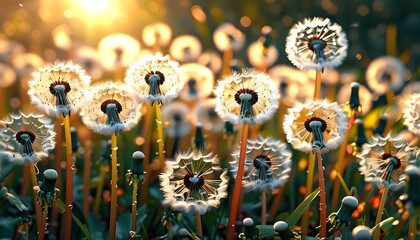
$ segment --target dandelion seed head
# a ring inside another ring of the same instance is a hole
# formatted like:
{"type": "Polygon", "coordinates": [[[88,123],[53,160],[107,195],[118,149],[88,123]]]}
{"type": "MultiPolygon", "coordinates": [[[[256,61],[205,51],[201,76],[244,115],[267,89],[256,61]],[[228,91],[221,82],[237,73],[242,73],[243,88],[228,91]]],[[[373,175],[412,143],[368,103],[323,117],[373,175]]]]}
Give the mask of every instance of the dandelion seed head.
{"type": "Polygon", "coordinates": [[[418,136],[420,136],[420,93],[417,93],[412,95],[404,101],[403,114],[404,123],[410,131],[417,135],[418,136]]]}
{"type": "Polygon", "coordinates": [[[196,61],[202,52],[202,45],[200,41],[196,36],[190,35],[182,35],[173,39],[170,46],[169,51],[170,56],[177,61],[183,63],[196,61]]]}
{"type": "Polygon", "coordinates": [[[174,210],[183,211],[197,211],[201,214],[203,214],[211,209],[219,206],[221,199],[227,197],[227,186],[228,182],[227,171],[224,171],[220,168],[217,156],[189,150],[184,153],[180,153],[172,160],[167,160],[166,165],[165,172],[160,175],[160,180],[161,188],[164,193],[165,200],[163,204],[170,207],[174,210]]]}
{"type": "Polygon", "coordinates": [[[142,38],[145,45],[150,47],[155,46],[164,47],[168,45],[172,37],[172,31],[171,27],[167,24],[163,22],[156,22],[146,26],[143,30],[142,34],[142,38]]]}
{"type": "Polygon", "coordinates": [[[322,146],[321,152],[326,152],[335,149],[343,142],[345,133],[347,130],[348,117],[335,101],[331,103],[326,100],[308,100],[305,102],[296,104],[293,108],[289,108],[284,120],[283,125],[287,141],[291,144],[293,148],[305,152],[311,152],[313,148],[313,138],[314,140],[313,128],[320,124],[319,126],[322,133],[322,140],[320,139],[322,146]]]}
{"type": "Polygon", "coordinates": [[[297,68],[304,70],[314,68],[320,70],[327,68],[334,68],[340,65],[347,55],[348,44],[346,35],[338,24],[332,22],[327,18],[325,19],[317,17],[311,19],[307,18],[303,22],[299,22],[292,27],[286,40],[286,52],[289,59],[297,68]]]}
{"type": "Polygon", "coordinates": [[[191,116],[191,108],[186,104],[182,102],[178,101],[174,101],[169,103],[162,106],[162,119],[165,124],[165,130],[167,135],[171,137],[181,137],[186,136],[190,133],[192,129],[191,116]]]}
{"type": "Polygon", "coordinates": [[[368,87],[375,93],[379,95],[383,95],[390,90],[394,91],[398,91],[404,86],[406,79],[405,72],[405,68],[401,61],[398,58],[390,56],[384,56],[375,59],[368,65],[365,76],[368,87]]]}
{"type": "Polygon", "coordinates": [[[278,108],[278,101],[280,96],[277,88],[269,75],[251,70],[245,70],[240,73],[236,72],[219,81],[214,93],[216,96],[216,112],[224,121],[228,121],[234,124],[240,123],[257,124],[262,123],[271,118],[278,108]]]}
{"type": "Polygon", "coordinates": [[[55,139],[54,125],[52,124],[50,119],[46,118],[42,115],[18,113],[19,114],[12,114],[6,119],[0,121],[0,135],[2,142],[0,145],[0,155],[9,160],[14,164],[21,165],[28,163],[35,163],[47,157],[50,151],[54,149],[55,139]]]}
{"type": "Polygon", "coordinates": [[[245,42],[245,35],[238,29],[233,25],[230,23],[226,22],[217,27],[213,34],[213,41],[219,51],[225,52],[226,51],[238,51],[244,46],[245,42]]]}
{"type": "Polygon", "coordinates": [[[194,63],[188,63],[180,66],[179,68],[181,81],[186,83],[180,93],[179,97],[184,100],[194,100],[203,99],[209,97],[212,93],[214,86],[215,78],[213,72],[208,68],[200,64],[194,63]]]}
{"type": "Polygon", "coordinates": [[[126,67],[132,63],[137,57],[140,50],[140,45],[138,41],[129,35],[120,33],[108,35],[101,39],[98,45],[98,53],[103,66],[108,70],[111,71],[121,67],[126,67]]]}

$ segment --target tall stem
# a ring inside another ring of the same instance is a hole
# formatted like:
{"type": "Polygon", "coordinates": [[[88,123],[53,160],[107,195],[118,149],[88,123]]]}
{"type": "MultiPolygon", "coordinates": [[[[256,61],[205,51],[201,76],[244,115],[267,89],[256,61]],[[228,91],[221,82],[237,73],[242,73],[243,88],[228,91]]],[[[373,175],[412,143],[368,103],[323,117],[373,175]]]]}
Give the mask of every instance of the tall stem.
{"type": "Polygon", "coordinates": [[[112,144],[111,148],[112,152],[111,157],[111,196],[110,217],[110,223],[109,238],[110,240],[114,240],[115,239],[116,231],[116,224],[117,192],[117,139],[117,135],[112,133],[111,138],[111,144],[112,144]]]}
{"type": "Polygon", "coordinates": [[[262,205],[261,218],[261,223],[262,225],[266,225],[266,214],[267,210],[266,195],[266,189],[263,189],[261,193],[261,201],[262,205]]]}
{"type": "Polygon", "coordinates": [[[65,221],[65,227],[64,232],[65,240],[70,240],[71,238],[72,213],[73,203],[72,204],[73,196],[73,168],[72,145],[72,141],[71,137],[70,126],[69,115],[66,115],[64,118],[65,142],[66,140],[66,194],[65,198],[66,202],[65,221]]]}
{"type": "MultiPolygon", "coordinates": [[[[47,225],[46,226],[48,213],[49,208],[48,204],[45,204],[44,209],[42,216],[42,223],[44,227],[44,231],[45,230],[47,225]]],[[[39,239],[44,239],[40,237],[39,237],[39,239]]]]}
{"type": "Polygon", "coordinates": [[[410,214],[409,226],[409,230],[408,239],[411,240],[415,240],[417,236],[417,228],[420,212],[420,208],[418,205],[416,208],[415,206],[414,212],[410,214]]]}
{"type": "MultiPolygon", "coordinates": [[[[315,163],[316,157],[314,154],[310,154],[309,157],[308,170],[306,184],[306,188],[305,197],[306,197],[312,192],[313,184],[313,180],[315,168],[315,163]]],[[[308,236],[307,235],[308,231],[309,213],[309,208],[306,208],[306,209],[303,214],[301,223],[302,231],[302,237],[308,236]]]]}
{"type": "Polygon", "coordinates": [[[236,220],[238,203],[240,194],[241,194],[242,180],[244,173],[244,169],[246,149],[248,134],[248,124],[244,123],[243,126],[241,141],[240,154],[239,158],[238,169],[235,182],[233,194],[231,202],[231,206],[230,211],[228,223],[226,239],[234,239],[234,232],[236,220]]]}
{"type": "Polygon", "coordinates": [[[195,211],[196,226],[197,232],[197,233],[201,240],[203,237],[202,230],[201,215],[198,211],[195,211]]]}
{"type": "Polygon", "coordinates": [[[319,99],[320,99],[321,93],[321,74],[322,74],[320,70],[317,69],[316,72],[315,85],[314,96],[314,100],[319,99]]]}
{"type": "Polygon", "coordinates": [[[384,186],[384,191],[382,194],[379,206],[377,213],[377,215],[375,223],[376,228],[375,231],[374,236],[374,240],[379,240],[380,238],[380,228],[378,224],[381,222],[384,209],[384,208],[389,190],[389,188],[385,187],[384,186]]]}
{"type": "Polygon", "coordinates": [[[133,186],[132,203],[132,221],[130,237],[131,237],[132,232],[134,237],[136,232],[137,220],[137,195],[138,185],[139,181],[136,179],[135,181],[134,179],[133,186]]]}
{"type": "Polygon", "coordinates": [[[161,111],[160,106],[158,102],[154,102],[154,104],[156,115],[157,128],[158,136],[157,144],[158,142],[158,153],[161,169],[163,169],[164,168],[165,156],[164,139],[163,134],[162,123],[163,125],[161,111]]]}
{"type": "Polygon", "coordinates": [[[233,56],[233,51],[231,50],[225,50],[223,54],[223,61],[221,75],[227,75],[231,72],[231,68],[230,64],[232,60],[233,56]]]}
{"type": "Polygon", "coordinates": [[[37,182],[35,167],[33,163],[29,163],[29,169],[31,177],[32,183],[32,184],[34,188],[33,195],[34,193],[34,202],[36,218],[37,225],[38,231],[38,239],[44,239],[45,227],[42,220],[42,212],[41,207],[37,202],[37,193],[35,190],[36,187],[38,187],[38,180],[37,182]]]}
{"type": "Polygon", "coordinates": [[[324,171],[322,163],[322,156],[320,151],[317,151],[317,155],[318,173],[319,178],[320,196],[320,203],[319,207],[320,215],[320,227],[321,225],[319,236],[321,239],[325,237],[326,237],[326,218],[327,220],[326,207],[327,207],[326,202],[325,184],[324,179],[324,171]]]}

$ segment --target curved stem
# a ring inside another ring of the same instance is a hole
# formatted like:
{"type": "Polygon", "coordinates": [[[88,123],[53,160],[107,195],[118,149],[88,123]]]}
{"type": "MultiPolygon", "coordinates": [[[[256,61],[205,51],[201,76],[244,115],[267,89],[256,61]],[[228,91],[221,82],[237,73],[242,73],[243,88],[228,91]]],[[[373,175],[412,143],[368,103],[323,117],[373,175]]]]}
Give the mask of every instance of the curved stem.
{"type": "Polygon", "coordinates": [[[380,228],[378,224],[381,222],[384,209],[384,208],[389,190],[387,187],[384,187],[384,190],[382,194],[379,206],[377,213],[377,215],[375,223],[376,228],[375,231],[374,236],[374,240],[379,240],[380,238],[380,228]]]}
{"type": "MultiPolygon", "coordinates": [[[[136,232],[137,220],[137,193],[138,185],[139,181],[136,179],[133,184],[132,205],[132,221],[131,230],[132,234],[134,231],[134,236],[136,232]]],[[[131,234],[130,235],[131,237],[131,234]]]]}
{"type": "MultiPolygon", "coordinates": [[[[306,188],[305,197],[306,197],[312,192],[313,184],[313,180],[315,168],[315,156],[314,154],[310,154],[309,156],[308,171],[306,183],[306,188]]],[[[308,236],[307,235],[308,231],[309,213],[309,208],[306,208],[306,209],[303,214],[301,223],[302,231],[302,237],[308,236]]]]}
{"type": "Polygon", "coordinates": [[[203,237],[202,230],[201,215],[198,211],[195,211],[196,225],[197,233],[201,240],[203,237]]]}
{"type": "Polygon", "coordinates": [[[244,169],[246,149],[248,134],[248,124],[244,123],[243,126],[241,141],[240,154],[239,158],[238,169],[235,182],[233,194],[231,202],[231,206],[230,211],[228,223],[226,239],[234,239],[234,232],[237,213],[237,209],[239,200],[239,196],[241,195],[242,180],[244,173],[244,169]]]}
{"type": "Polygon", "coordinates": [[[35,190],[36,187],[38,187],[38,180],[37,182],[35,167],[33,163],[30,163],[28,164],[32,182],[33,188],[34,186],[34,204],[35,208],[36,220],[38,231],[38,239],[44,239],[45,227],[42,222],[42,212],[41,207],[37,202],[37,193],[35,190]]]}
{"type": "Polygon", "coordinates": [[[324,179],[324,171],[322,163],[322,156],[320,152],[321,151],[317,151],[318,174],[319,178],[320,198],[319,208],[320,214],[320,227],[321,225],[319,236],[322,239],[326,237],[326,218],[327,220],[326,207],[327,207],[326,202],[325,184],[324,179]]]}
{"type": "Polygon", "coordinates": [[[66,140],[66,192],[65,201],[66,205],[65,218],[65,227],[64,232],[65,240],[70,240],[71,238],[72,211],[73,189],[73,171],[72,142],[70,129],[69,115],[66,115],[64,118],[65,142],[66,140]]]}
{"type": "Polygon", "coordinates": [[[110,240],[114,240],[115,239],[116,229],[116,223],[117,193],[117,148],[118,150],[117,143],[117,135],[112,133],[111,138],[112,146],[111,148],[112,152],[111,157],[111,196],[110,217],[110,223],[109,238],[110,240]]]}
{"type": "Polygon", "coordinates": [[[261,218],[261,225],[266,225],[266,214],[267,210],[266,193],[266,189],[263,189],[261,193],[261,201],[262,205],[261,218]]]}
{"type": "Polygon", "coordinates": [[[163,124],[160,106],[158,102],[154,102],[153,104],[155,109],[156,115],[157,128],[158,136],[158,141],[157,139],[158,147],[158,153],[160,164],[161,169],[163,169],[164,168],[165,156],[164,140],[163,135],[163,131],[162,124],[163,124]]]}

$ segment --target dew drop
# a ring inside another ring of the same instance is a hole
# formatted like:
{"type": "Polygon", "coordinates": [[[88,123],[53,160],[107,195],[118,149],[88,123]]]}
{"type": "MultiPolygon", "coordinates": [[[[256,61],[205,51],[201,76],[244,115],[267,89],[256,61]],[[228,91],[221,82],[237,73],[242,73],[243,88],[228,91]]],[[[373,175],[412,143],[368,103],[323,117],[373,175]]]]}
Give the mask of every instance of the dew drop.
{"type": "Polygon", "coordinates": [[[68,206],[69,209],[73,209],[73,205],[71,204],[69,205],[68,206]]]}
{"type": "Polygon", "coordinates": [[[117,163],[117,167],[121,166],[120,165],[120,163],[117,163]]]}
{"type": "Polygon", "coordinates": [[[73,165],[72,164],[71,169],[74,174],[77,172],[77,169],[75,165],[73,165]]]}
{"type": "Polygon", "coordinates": [[[135,236],[136,232],[134,231],[130,231],[129,233],[129,237],[132,238],[135,236]]]}

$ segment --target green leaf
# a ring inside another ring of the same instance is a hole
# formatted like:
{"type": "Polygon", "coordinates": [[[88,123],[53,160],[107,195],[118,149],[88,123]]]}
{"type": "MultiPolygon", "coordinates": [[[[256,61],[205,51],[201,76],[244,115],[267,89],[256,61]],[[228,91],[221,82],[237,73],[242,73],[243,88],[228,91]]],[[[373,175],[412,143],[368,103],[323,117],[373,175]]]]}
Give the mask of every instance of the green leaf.
{"type": "Polygon", "coordinates": [[[258,239],[262,239],[274,237],[276,234],[272,225],[257,225],[256,228],[258,231],[258,239]]]}
{"type": "Polygon", "coordinates": [[[321,190],[318,188],[305,198],[305,199],[292,213],[286,220],[285,222],[289,225],[288,226],[292,228],[298,221],[305,210],[310,204],[317,196],[321,190]]]}

